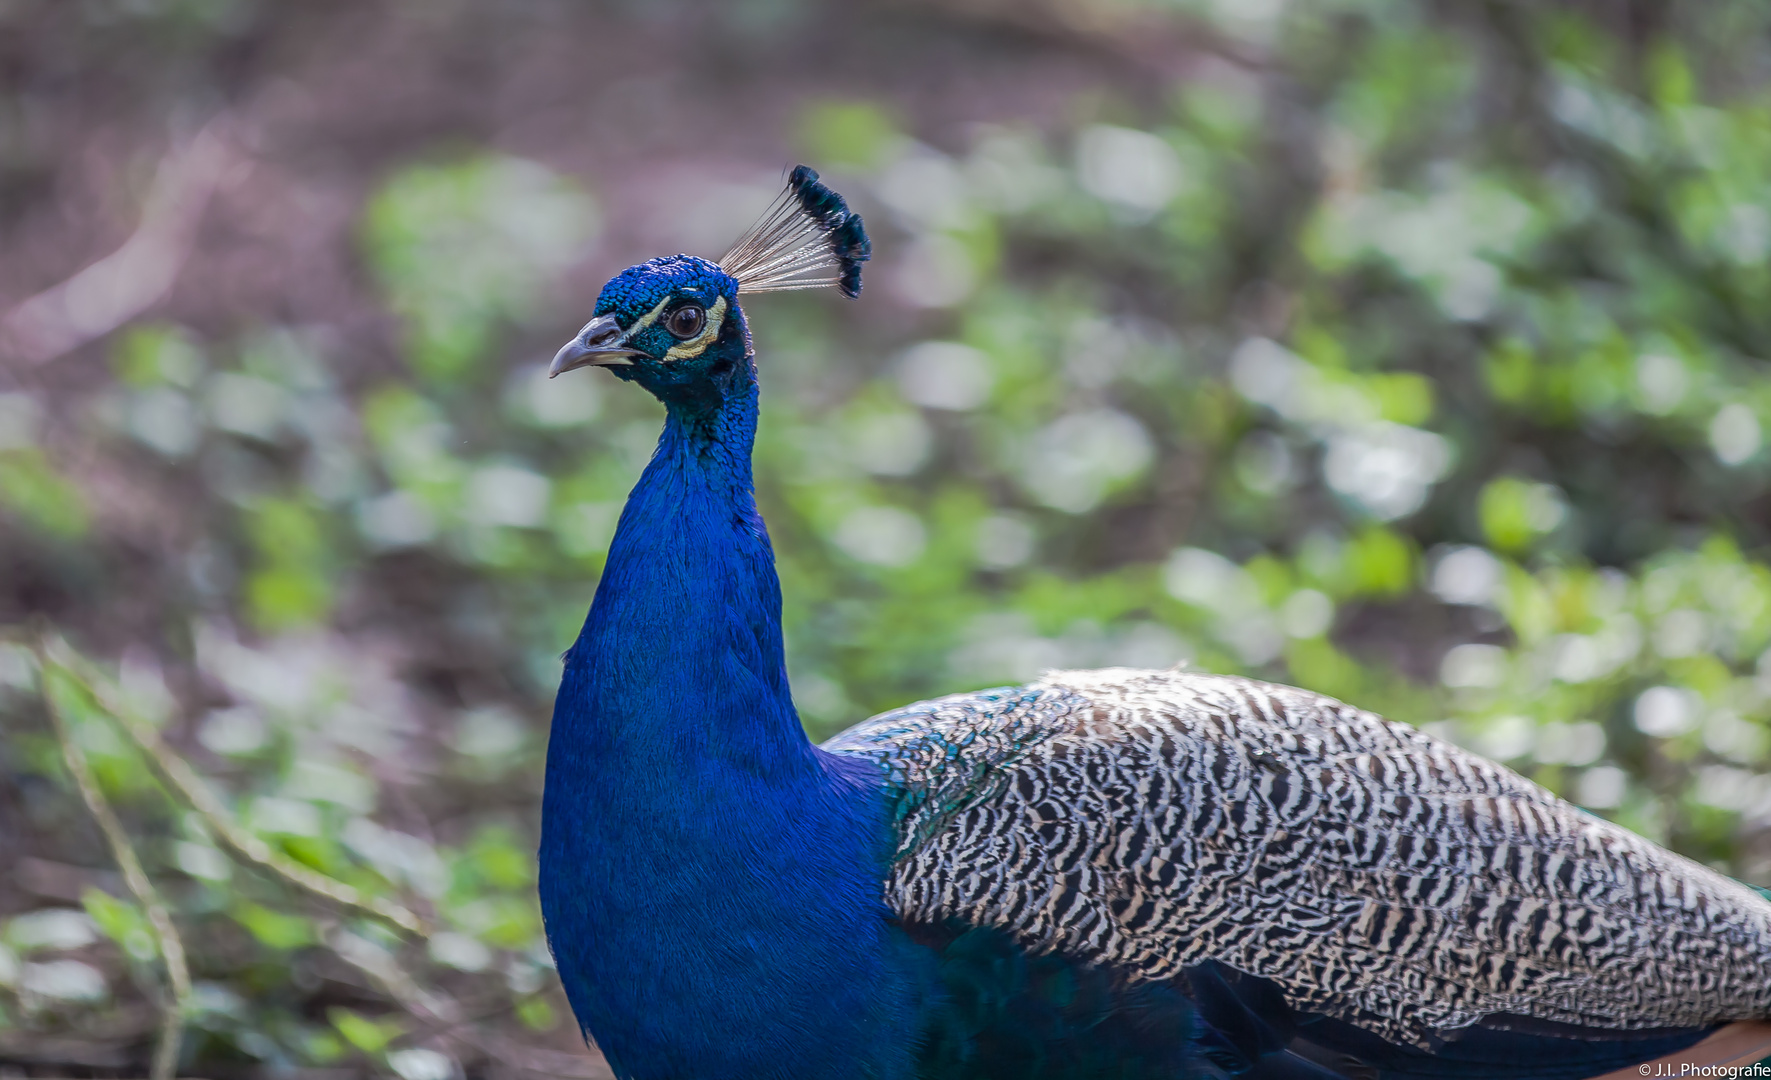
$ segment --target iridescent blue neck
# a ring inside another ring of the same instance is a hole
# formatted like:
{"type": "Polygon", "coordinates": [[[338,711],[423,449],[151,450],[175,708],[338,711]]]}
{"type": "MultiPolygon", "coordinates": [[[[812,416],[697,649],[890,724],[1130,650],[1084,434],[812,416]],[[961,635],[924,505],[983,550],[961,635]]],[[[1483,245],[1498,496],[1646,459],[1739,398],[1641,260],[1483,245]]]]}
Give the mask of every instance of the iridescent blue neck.
{"type": "Polygon", "coordinates": [[[755,504],[750,459],[757,418],[757,386],[751,381],[714,411],[672,406],[655,454],[624,509],[588,619],[565,661],[588,674],[594,729],[575,733],[590,744],[705,754],[772,770],[805,768],[814,756],[793,708],[785,670],[780,617],[781,597],[769,539],[755,504]]]}
{"type": "Polygon", "coordinates": [[[656,453],[626,505],[584,630],[568,654],[550,736],[540,858],[542,908],[560,974],[576,1014],[621,1076],[749,1077],[779,1075],[785,1061],[802,1077],[909,1076],[926,977],[884,910],[882,889],[891,841],[879,776],[871,764],[824,753],[809,744],[793,709],[783,663],[779,585],[767,536],[754,502],[749,457],[757,419],[754,381],[709,409],[673,404],[656,453]]]}

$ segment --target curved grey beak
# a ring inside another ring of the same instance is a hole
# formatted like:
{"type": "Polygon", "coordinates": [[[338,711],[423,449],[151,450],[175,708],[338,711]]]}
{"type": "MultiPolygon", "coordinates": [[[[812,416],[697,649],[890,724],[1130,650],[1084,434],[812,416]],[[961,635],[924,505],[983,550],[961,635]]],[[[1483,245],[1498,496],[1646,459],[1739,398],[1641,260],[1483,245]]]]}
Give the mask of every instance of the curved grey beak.
{"type": "Polygon", "coordinates": [[[631,357],[643,355],[641,352],[623,347],[624,332],[612,315],[602,315],[586,324],[577,336],[558,351],[552,361],[548,374],[550,378],[566,371],[585,366],[618,366],[632,364],[631,357]]]}

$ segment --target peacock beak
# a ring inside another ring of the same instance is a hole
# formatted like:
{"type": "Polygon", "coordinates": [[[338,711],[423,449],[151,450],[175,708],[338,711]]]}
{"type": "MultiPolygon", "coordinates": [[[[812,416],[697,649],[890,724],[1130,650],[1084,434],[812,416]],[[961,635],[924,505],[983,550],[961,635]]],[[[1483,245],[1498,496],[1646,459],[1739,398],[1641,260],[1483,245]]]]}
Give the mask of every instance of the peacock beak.
{"type": "Polygon", "coordinates": [[[587,323],[577,336],[558,351],[553,359],[548,372],[550,378],[566,371],[585,366],[616,366],[631,365],[632,357],[644,355],[640,352],[623,346],[624,331],[612,315],[602,315],[587,323]]]}

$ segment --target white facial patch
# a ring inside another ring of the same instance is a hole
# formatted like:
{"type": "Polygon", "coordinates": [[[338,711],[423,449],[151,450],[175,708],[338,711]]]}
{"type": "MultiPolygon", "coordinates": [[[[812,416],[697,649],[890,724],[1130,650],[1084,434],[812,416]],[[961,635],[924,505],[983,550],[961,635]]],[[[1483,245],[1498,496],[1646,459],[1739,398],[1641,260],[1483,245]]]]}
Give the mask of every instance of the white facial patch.
{"type": "Polygon", "coordinates": [[[626,331],[623,340],[628,341],[658,320],[666,306],[676,298],[668,295],[648,312],[635,321],[633,325],[626,331]]]}

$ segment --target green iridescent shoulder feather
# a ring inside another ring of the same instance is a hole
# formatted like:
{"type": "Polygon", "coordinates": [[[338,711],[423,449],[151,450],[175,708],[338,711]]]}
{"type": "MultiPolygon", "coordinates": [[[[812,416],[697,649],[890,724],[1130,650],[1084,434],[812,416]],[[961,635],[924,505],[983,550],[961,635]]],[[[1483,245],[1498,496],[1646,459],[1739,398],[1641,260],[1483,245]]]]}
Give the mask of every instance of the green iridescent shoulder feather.
{"type": "Polygon", "coordinates": [[[1011,772],[1006,768],[1041,743],[1074,727],[1083,698],[1065,688],[1052,686],[1008,686],[932,699],[875,716],[833,737],[821,746],[826,751],[871,758],[878,762],[887,781],[892,823],[897,839],[894,860],[903,860],[964,810],[990,800],[1006,783],[1011,772]]]}

